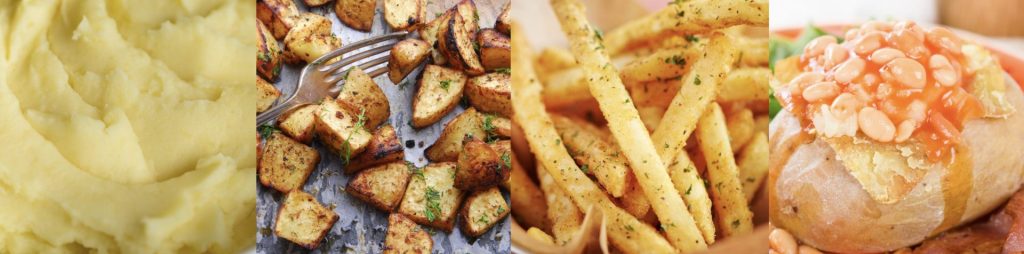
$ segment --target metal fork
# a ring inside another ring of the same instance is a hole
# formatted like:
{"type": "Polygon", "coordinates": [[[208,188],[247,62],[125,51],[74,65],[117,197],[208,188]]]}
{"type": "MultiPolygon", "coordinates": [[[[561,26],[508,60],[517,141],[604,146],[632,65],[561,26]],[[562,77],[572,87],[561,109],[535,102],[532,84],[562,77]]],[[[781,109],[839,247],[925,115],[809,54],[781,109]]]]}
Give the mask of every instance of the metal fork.
{"type": "Polygon", "coordinates": [[[320,57],[306,66],[302,70],[294,93],[284,100],[257,116],[257,126],[265,124],[275,119],[280,115],[297,107],[313,103],[328,96],[334,99],[340,92],[343,79],[346,71],[350,69],[352,65],[356,65],[365,71],[370,77],[376,77],[387,72],[387,65],[390,55],[390,49],[408,34],[407,32],[396,32],[374,37],[341,47],[320,57]],[[324,64],[329,60],[341,56],[337,62],[324,64]],[[345,54],[359,52],[350,56],[342,56],[345,54]],[[375,69],[369,69],[376,66],[381,66],[375,69]],[[370,60],[365,59],[376,56],[370,60]]]}

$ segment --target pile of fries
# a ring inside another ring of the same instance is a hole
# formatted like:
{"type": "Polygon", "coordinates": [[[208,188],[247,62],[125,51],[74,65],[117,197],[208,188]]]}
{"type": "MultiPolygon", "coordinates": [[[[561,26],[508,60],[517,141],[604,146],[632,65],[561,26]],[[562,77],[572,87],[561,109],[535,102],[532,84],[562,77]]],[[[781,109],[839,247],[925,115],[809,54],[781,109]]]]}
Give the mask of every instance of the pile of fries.
{"type": "Polygon", "coordinates": [[[553,0],[549,1],[570,43],[569,49],[548,48],[535,55],[522,32],[512,33],[512,73],[514,120],[520,132],[512,136],[516,160],[510,182],[515,220],[513,242],[547,243],[545,247],[529,250],[535,252],[579,251],[596,243],[606,253],[610,247],[625,253],[690,253],[700,251],[725,238],[750,233],[755,225],[749,203],[757,194],[768,168],[768,44],[766,28],[768,23],[767,0],[703,0],[677,1],[662,10],[604,33],[590,24],[580,0],[553,0]],[[589,221],[603,224],[603,230],[596,234],[587,231],[589,221]],[[604,220],[585,217],[587,211],[597,210],[604,220]],[[515,236],[524,228],[530,237],[515,236]]]}

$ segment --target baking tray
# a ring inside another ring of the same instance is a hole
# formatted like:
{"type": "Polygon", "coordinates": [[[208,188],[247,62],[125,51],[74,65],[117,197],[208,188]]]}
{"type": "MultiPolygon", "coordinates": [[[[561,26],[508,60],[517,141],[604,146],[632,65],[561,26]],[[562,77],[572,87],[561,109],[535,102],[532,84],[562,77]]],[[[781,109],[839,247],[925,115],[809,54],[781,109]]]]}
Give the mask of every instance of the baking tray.
{"type": "MultiPolygon", "coordinates": [[[[257,253],[382,253],[387,227],[387,214],[345,193],[344,189],[351,177],[342,173],[342,162],[338,155],[330,152],[325,145],[315,141],[311,145],[320,152],[321,160],[302,189],[313,195],[326,206],[333,206],[340,217],[317,249],[310,251],[273,234],[273,225],[279,205],[285,195],[257,183],[257,253]]],[[[445,125],[466,108],[463,103],[436,124],[417,130],[409,125],[411,114],[411,103],[416,91],[416,82],[422,70],[422,66],[412,72],[399,84],[392,83],[385,74],[374,79],[389,99],[391,114],[388,121],[395,129],[405,148],[405,159],[421,168],[428,163],[423,153],[439,136],[445,125]]],[[[510,253],[510,219],[506,218],[486,233],[476,238],[465,236],[457,226],[450,235],[438,230],[428,229],[434,241],[433,253],[510,253]]],[[[309,8],[300,1],[295,2],[301,12],[311,12],[325,16],[333,22],[332,31],[347,45],[367,38],[392,32],[383,19],[382,10],[382,1],[378,1],[374,23],[369,33],[351,29],[339,21],[333,10],[333,2],[322,7],[309,8]]],[[[510,0],[476,0],[481,27],[491,27],[501,9],[510,0]]],[[[299,73],[304,65],[286,65],[282,69],[280,78],[274,85],[282,91],[282,99],[294,93],[299,73]]],[[[458,2],[454,0],[427,0],[427,19],[431,20],[458,2]]],[[[507,190],[501,190],[507,201],[510,197],[507,190]]]]}

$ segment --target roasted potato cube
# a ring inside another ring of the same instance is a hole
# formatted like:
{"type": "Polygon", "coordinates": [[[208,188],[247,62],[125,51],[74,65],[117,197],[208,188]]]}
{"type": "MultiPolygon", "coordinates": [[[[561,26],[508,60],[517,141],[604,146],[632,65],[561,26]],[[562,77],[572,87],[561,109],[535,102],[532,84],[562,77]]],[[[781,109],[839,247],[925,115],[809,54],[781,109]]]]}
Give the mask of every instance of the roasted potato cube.
{"type": "Polygon", "coordinates": [[[330,2],[332,0],[303,0],[304,3],[308,6],[313,7],[322,6],[330,2]]]}
{"type": "Polygon", "coordinates": [[[257,112],[262,112],[268,110],[276,101],[280,97],[281,93],[276,87],[271,84],[260,77],[257,77],[257,89],[259,96],[257,103],[257,112]]]}
{"type": "Polygon", "coordinates": [[[347,71],[344,86],[337,99],[344,101],[352,105],[358,105],[360,108],[365,109],[367,121],[365,125],[368,129],[374,129],[389,118],[390,112],[389,102],[386,96],[373,79],[357,66],[347,71]]]}
{"type": "Polygon", "coordinates": [[[257,21],[257,51],[257,73],[262,77],[271,81],[276,80],[280,72],[282,65],[282,56],[283,52],[281,46],[262,22],[257,21]]]}
{"type": "Polygon", "coordinates": [[[349,27],[360,31],[369,32],[372,26],[375,13],[376,4],[377,0],[338,0],[335,5],[335,12],[339,19],[349,27]]]}
{"type": "Polygon", "coordinates": [[[419,81],[417,93],[413,100],[413,108],[412,126],[416,128],[422,128],[437,122],[445,115],[452,111],[460,101],[467,78],[462,72],[444,67],[433,65],[427,65],[423,71],[419,81]]]}
{"type": "Polygon", "coordinates": [[[455,179],[455,187],[465,191],[471,191],[480,190],[495,186],[507,180],[510,174],[510,168],[506,168],[502,163],[500,155],[493,150],[490,145],[478,139],[468,137],[463,143],[463,149],[458,158],[455,179]]]}
{"type": "Polygon", "coordinates": [[[320,204],[313,196],[300,190],[296,190],[288,193],[278,212],[274,229],[276,235],[293,242],[308,249],[316,249],[326,234],[332,227],[339,217],[333,210],[320,204]]]}
{"type": "Polygon", "coordinates": [[[399,213],[391,213],[388,219],[388,225],[383,254],[430,254],[433,246],[433,240],[429,234],[413,221],[409,219],[405,216],[399,213]]]}
{"type": "Polygon", "coordinates": [[[431,51],[431,47],[427,42],[417,39],[410,38],[399,42],[392,48],[388,65],[389,71],[389,78],[393,83],[398,84],[421,63],[424,61],[431,51]]]}
{"type": "Polygon", "coordinates": [[[444,13],[425,25],[420,27],[419,31],[420,37],[430,45],[432,62],[437,65],[443,65],[447,62],[444,56],[438,48],[438,32],[443,25],[447,25],[449,19],[455,14],[453,10],[444,13]]]}
{"type": "Polygon", "coordinates": [[[438,139],[429,147],[425,150],[425,156],[431,161],[449,161],[453,162],[457,160],[459,155],[463,148],[462,143],[463,139],[467,136],[476,137],[485,137],[486,133],[481,124],[481,117],[477,111],[473,108],[469,108],[451,121],[446,125],[438,139]]]}
{"type": "Polygon", "coordinates": [[[506,201],[497,187],[491,187],[491,188],[473,193],[467,197],[460,213],[462,223],[461,228],[463,233],[472,237],[477,237],[485,233],[509,214],[510,210],[506,201]]]}
{"type": "Polygon", "coordinates": [[[292,0],[262,0],[257,2],[257,18],[267,26],[275,39],[279,40],[284,38],[295,24],[296,16],[300,13],[292,0]]]}
{"type": "Polygon", "coordinates": [[[349,161],[344,170],[346,174],[353,174],[367,168],[391,162],[400,160],[404,158],[404,151],[401,143],[394,129],[391,125],[385,124],[378,129],[374,134],[366,150],[353,158],[349,161]]]}
{"type": "Polygon", "coordinates": [[[483,116],[482,125],[484,130],[487,134],[487,139],[484,140],[490,141],[498,139],[507,139],[511,138],[512,134],[512,124],[510,119],[503,117],[490,114],[484,114],[483,116]]]}
{"type": "Polygon", "coordinates": [[[425,22],[426,14],[426,6],[424,0],[384,0],[384,16],[385,20],[392,29],[397,30],[410,31],[415,29],[420,24],[425,22]]]}
{"type": "Polygon", "coordinates": [[[309,143],[312,139],[314,135],[314,130],[315,122],[314,115],[319,109],[319,105],[313,104],[305,105],[282,114],[278,119],[278,128],[284,133],[297,141],[304,143],[309,143]]]}
{"type": "Polygon", "coordinates": [[[325,17],[311,13],[303,13],[298,18],[295,26],[287,35],[284,40],[285,48],[285,60],[290,63],[296,63],[305,62],[310,63],[327,53],[341,47],[342,43],[338,38],[331,33],[331,22],[325,17]]]}
{"type": "Polygon", "coordinates": [[[466,31],[470,32],[470,38],[474,40],[476,35],[476,31],[480,29],[479,24],[479,16],[476,5],[474,0],[463,0],[452,8],[459,16],[461,16],[464,22],[460,22],[466,31]]]}
{"type": "Polygon", "coordinates": [[[475,36],[476,30],[468,31],[465,24],[467,21],[460,15],[455,15],[449,20],[447,25],[443,25],[438,32],[438,47],[450,66],[456,69],[464,71],[473,76],[479,75],[484,73],[484,69],[480,62],[475,47],[475,36]]]}
{"type": "Polygon", "coordinates": [[[506,4],[502,11],[498,16],[496,20],[493,28],[506,35],[510,35],[511,24],[510,11],[511,1],[506,4]]]}
{"type": "Polygon", "coordinates": [[[485,70],[491,71],[500,68],[510,68],[510,63],[511,49],[509,37],[493,29],[481,29],[477,37],[478,40],[480,61],[485,70]]]}
{"type": "Polygon", "coordinates": [[[366,121],[365,110],[361,110],[345,102],[336,100],[331,98],[325,98],[320,105],[320,110],[315,115],[315,128],[317,135],[322,142],[326,144],[344,159],[349,160],[353,157],[360,154],[367,146],[372,136],[365,126],[366,121]]]}
{"type": "Polygon", "coordinates": [[[376,208],[386,212],[390,212],[394,210],[402,199],[407,187],[413,166],[403,161],[398,161],[370,168],[360,172],[353,177],[347,185],[346,192],[355,197],[374,206],[376,208]]]}
{"type": "Polygon", "coordinates": [[[468,98],[469,104],[483,112],[499,114],[506,117],[511,117],[513,109],[511,103],[511,76],[506,73],[490,73],[479,76],[470,79],[466,87],[465,94],[468,98]]]}
{"type": "Polygon", "coordinates": [[[317,165],[320,159],[320,155],[314,148],[298,142],[280,133],[274,132],[268,140],[266,146],[266,150],[258,163],[259,181],[265,186],[273,188],[284,193],[301,188],[317,165]]]}
{"type": "Polygon", "coordinates": [[[463,197],[463,192],[454,187],[453,177],[456,167],[455,163],[448,162],[431,163],[413,173],[398,212],[421,224],[439,229],[449,233],[453,228],[459,205],[463,197]]]}

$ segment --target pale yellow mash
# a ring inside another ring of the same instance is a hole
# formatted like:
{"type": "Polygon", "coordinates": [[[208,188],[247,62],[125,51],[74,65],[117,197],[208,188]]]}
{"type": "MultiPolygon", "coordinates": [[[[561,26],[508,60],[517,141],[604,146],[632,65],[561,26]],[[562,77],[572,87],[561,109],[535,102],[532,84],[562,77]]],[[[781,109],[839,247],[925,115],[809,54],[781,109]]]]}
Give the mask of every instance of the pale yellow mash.
{"type": "Polygon", "coordinates": [[[257,95],[253,83],[255,71],[255,0],[220,1],[206,0],[0,0],[0,253],[157,253],[238,252],[255,244],[255,187],[254,107],[257,95]]]}

